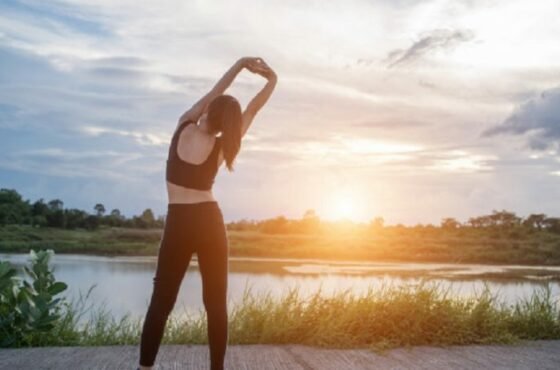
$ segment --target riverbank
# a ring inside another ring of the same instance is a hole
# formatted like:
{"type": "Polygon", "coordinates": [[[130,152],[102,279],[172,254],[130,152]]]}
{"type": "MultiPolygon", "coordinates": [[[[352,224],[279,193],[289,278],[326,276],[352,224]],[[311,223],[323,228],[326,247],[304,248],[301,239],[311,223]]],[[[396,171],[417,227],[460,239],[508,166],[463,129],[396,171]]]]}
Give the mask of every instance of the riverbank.
{"type": "MultiPolygon", "coordinates": [[[[553,296],[550,290],[544,288],[513,304],[505,304],[499,296],[486,291],[469,298],[451,296],[445,289],[429,284],[410,286],[372,288],[361,294],[344,291],[325,296],[319,291],[305,297],[299,289],[293,288],[277,298],[270,292],[256,292],[246,290],[241,300],[229,306],[229,344],[296,344],[332,348],[395,348],[405,346],[431,345],[510,344],[522,340],[560,340],[560,309],[557,296],[553,296]]],[[[48,334],[32,336],[14,347],[134,345],[139,341],[144,315],[127,315],[116,318],[110,310],[96,302],[92,305],[87,296],[68,302],[61,318],[48,334]]],[[[168,319],[162,340],[162,344],[207,344],[205,311],[187,312],[177,307],[168,319]]]]}
{"type": "MultiPolygon", "coordinates": [[[[230,246],[230,255],[234,257],[260,257],[360,261],[464,263],[537,265],[560,265],[560,236],[546,231],[503,233],[492,230],[461,229],[453,230],[415,230],[411,228],[400,230],[358,231],[354,230],[325,234],[270,234],[254,231],[228,231],[230,246]]],[[[11,253],[26,253],[31,249],[53,249],[57,254],[64,253],[110,256],[157,256],[162,230],[158,229],[101,228],[95,231],[59,229],[9,225],[0,228],[0,252],[11,253]]]]}
{"type": "MultiPolygon", "coordinates": [[[[389,350],[382,352],[375,352],[364,349],[345,350],[335,349],[326,349],[297,345],[260,345],[230,346],[226,352],[225,369],[263,370],[338,370],[342,369],[355,370],[365,370],[404,369],[408,370],[489,369],[527,370],[525,369],[555,370],[560,362],[560,341],[525,341],[514,346],[486,345],[435,347],[424,346],[389,350]]],[[[11,349],[0,349],[0,369],[35,369],[39,366],[43,369],[133,369],[137,365],[139,353],[138,346],[127,345],[123,346],[78,347],[54,347],[11,349]]],[[[199,345],[162,345],[159,350],[154,370],[171,369],[199,369],[208,367],[208,347],[199,345]]]]}
{"type": "MultiPolygon", "coordinates": [[[[296,286],[286,290],[279,296],[269,289],[255,293],[247,286],[240,299],[229,306],[229,344],[296,344],[332,348],[391,348],[422,345],[448,345],[514,343],[520,340],[560,340],[560,308],[557,294],[553,294],[549,284],[533,292],[531,296],[506,303],[501,295],[492,293],[487,289],[470,296],[457,296],[441,285],[421,282],[417,284],[396,286],[392,284],[368,285],[365,291],[340,290],[324,295],[321,289],[306,293],[296,286]]],[[[15,277],[16,269],[7,262],[2,264],[1,274],[3,287],[1,312],[17,312],[7,329],[3,345],[13,347],[135,345],[139,342],[144,315],[128,315],[117,317],[100,300],[92,300],[90,294],[92,287],[85,296],[53,301],[54,315],[46,331],[30,329],[21,323],[36,321],[28,309],[20,309],[16,299],[24,300],[23,290],[34,299],[43,302],[34,307],[46,310],[52,304],[47,302],[65,289],[64,279],[56,283],[48,266],[50,253],[40,252],[33,256],[32,267],[26,270],[33,281],[23,283],[15,277]],[[46,292],[38,293],[33,287],[39,289],[45,285],[46,292]]],[[[207,344],[207,323],[204,311],[188,311],[177,307],[167,321],[162,344],[207,344]]]]}

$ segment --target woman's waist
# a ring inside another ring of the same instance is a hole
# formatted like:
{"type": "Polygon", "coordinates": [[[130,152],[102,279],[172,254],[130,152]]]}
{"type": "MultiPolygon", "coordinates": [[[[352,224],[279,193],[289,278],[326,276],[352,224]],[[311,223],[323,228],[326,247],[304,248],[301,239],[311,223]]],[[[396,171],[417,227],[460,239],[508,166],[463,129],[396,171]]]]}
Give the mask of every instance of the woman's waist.
{"type": "Polygon", "coordinates": [[[212,190],[202,190],[190,188],[186,188],[169,182],[167,182],[167,186],[169,203],[193,203],[209,201],[216,201],[212,193],[212,190]]]}

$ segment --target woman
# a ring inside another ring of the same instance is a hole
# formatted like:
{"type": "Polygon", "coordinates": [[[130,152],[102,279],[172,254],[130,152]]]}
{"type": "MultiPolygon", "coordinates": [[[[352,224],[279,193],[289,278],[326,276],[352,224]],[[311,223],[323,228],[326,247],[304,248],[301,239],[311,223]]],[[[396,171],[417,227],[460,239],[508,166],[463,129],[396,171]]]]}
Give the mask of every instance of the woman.
{"type": "Polygon", "coordinates": [[[165,226],[159,250],[152,295],[145,319],[141,336],[139,369],[151,369],[155,361],[167,319],[175,303],[179,288],[193,253],[197,254],[203,287],[203,300],[207,315],[211,370],[223,369],[228,336],[227,310],[226,303],[228,263],[228,240],[221,210],[211,191],[217,171],[224,162],[229,171],[233,171],[233,162],[240,149],[242,139],[257,113],[268,100],[276,84],[276,74],[262,59],[246,57],[237,61],[216,84],[213,89],[181,116],[171,142],[167,164],[166,174],[169,203],[165,226]],[[238,101],[233,96],[223,94],[243,68],[265,77],[268,81],[262,90],[252,99],[243,112],[238,101]]]}

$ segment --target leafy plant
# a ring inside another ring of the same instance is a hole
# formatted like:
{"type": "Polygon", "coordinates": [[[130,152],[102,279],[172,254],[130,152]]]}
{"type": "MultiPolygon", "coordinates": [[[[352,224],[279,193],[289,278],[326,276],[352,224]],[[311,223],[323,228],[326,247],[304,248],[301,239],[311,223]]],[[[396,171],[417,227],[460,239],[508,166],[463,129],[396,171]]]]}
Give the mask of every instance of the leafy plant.
{"type": "Polygon", "coordinates": [[[54,298],[68,288],[65,283],[56,281],[49,265],[50,258],[55,253],[51,250],[44,250],[37,252],[30,250],[30,266],[24,266],[23,270],[26,276],[31,279],[31,283],[24,278],[18,277],[16,269],[7,261],[0,261],[0,347],[16,347],[37,345],[46,340],[48,341],[49,333],[56,325],[61,316],[61,309],[65,298],[54,298]]]}

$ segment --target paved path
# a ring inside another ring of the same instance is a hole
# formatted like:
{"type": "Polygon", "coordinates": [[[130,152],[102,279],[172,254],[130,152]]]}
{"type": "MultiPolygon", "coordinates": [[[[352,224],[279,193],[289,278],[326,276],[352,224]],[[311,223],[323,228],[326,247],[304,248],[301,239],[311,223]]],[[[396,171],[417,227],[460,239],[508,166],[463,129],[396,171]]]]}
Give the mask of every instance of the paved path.
{"type": "MultiPolygon", "coordinates": [[[[395,349],[380,354],[366,350],[350,350],[323,349],[296,345],[265,345],[229,346],[226,359],[226,368],[238,370],[310,370],[314,369],[329,370],[360,369],[446,369],[501,369],[505,370],[518,369],[560,370],[560,341],[534,341],[511,346],[492,345],[488,346],[419,347],[395,349]]],[[[135,370],[138,353],[138,346],[124,346],[82,347],[40,347],[24,349],[0,349],[0,370],[48,369],[60,369],[69,370],[90,369],[135,370]]],[[[208,351],[206,346],[174,345],[163,345],[160,349],[154,369],[208,369],[208,351]]]]}

